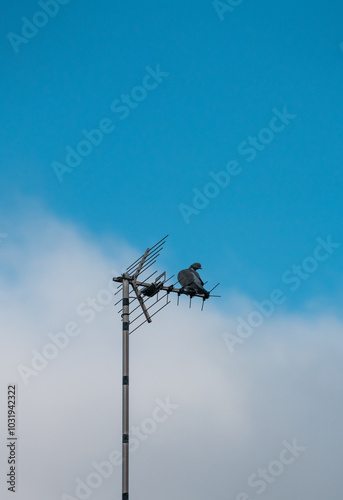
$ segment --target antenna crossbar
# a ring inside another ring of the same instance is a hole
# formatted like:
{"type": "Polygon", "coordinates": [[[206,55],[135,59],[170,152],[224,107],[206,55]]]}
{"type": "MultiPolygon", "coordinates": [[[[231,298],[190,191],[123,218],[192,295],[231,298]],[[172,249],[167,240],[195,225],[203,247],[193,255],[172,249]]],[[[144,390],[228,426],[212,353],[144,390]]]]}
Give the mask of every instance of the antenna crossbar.
{"type": "MultiPolygon", "coordinates": [[[[186,295],[194,297],[199,297],[203,298],[204,294],[197,293],[193,291],[188,291],[181,288],[175,288],[174,285],[168,286],[164,286],[164,285],[159,288],[161,290],[167,291],[169,293],[174,293],[186,295]]],[[[154,283],[150,283],[143,281],[137,281],[131,276],[129,277],[128,277],[130,284],[134,281],[137,286],[148,287],[152,285],[154,285],[154,283]]],[[[121,282],[122,282],[123,278],[124,277],[120,276],[112,279],[114,280],[112,281],[121,282]]]]}

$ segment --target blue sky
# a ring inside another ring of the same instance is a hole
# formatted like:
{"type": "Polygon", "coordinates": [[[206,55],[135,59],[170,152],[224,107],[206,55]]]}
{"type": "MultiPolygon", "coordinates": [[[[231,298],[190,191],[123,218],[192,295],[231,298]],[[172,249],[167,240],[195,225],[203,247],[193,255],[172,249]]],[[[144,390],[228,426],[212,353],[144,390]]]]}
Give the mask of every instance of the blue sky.
{"type": "MultiPolygon", "coordinates": [[[[78,493],[78,480],[93,482],[95,466],[121,450],[122,347],[120,318],[113,306],[113,273],[118,274],[149,246],[169,234],[158,268],[174,274],[198,260],[210,285],[220,282],[220,298],[209,301],[201,314],[199,302],[190,309],[184,296],[176,309],[176,300],[130,337],[130,425],[146,430],[130,460],[132,499],[252,500],[261,493],[261,500],[334,500],[341,495],[343,300],[342,152],[343,6],[341,2],[225,0],[228,9],[214,0],[161,2],[65,0],[3,0],[1,7],[0,46],[0,107],[1,111],[0,156],[0,323],[1,339],[0,380],[18,385],[18,500],[80,500],[88,495],[78,493]],[[155,419],[157,401],[170,401],[177,407],[164,423],[155,419]],[[250,479],[267,469],[273,478],[262,482],[263,494],[250,479]],[[303,451],[292,458],[286,450],[296,441],[303,451]]],[[[92,500],[121,499],[121,473],[118,460],[111,474],[89,492],[92,500]]],[[[13,498],[6,488],[7,456],[0,454],[0,497],[13,498]]],[[[0,429],[6,429],[7,413],[0,411],[0,429]]]]}
{"type": "MultiPolygon", "coordinates": [[[[182,2],[177,0],[170,5],[159,2],[71,2],[59,6],[59,12],[26,43],[19,43],[16,53],[7,35],[11,32],[20,35],[24,25],[23,17],[31,20],[41,8],[37,2],[3,2],[0,36],[2,77],[0,98],[2,112],[1,155],[1,188],[2,231],[14,236],[15,228],[11,226],[11,213],[25,221],[29,202],[41,204],[43,210],[86,230],[96,240],[106,237],[117,237],[142,251],[166,234],[171,234],[163,259],[170,272],[175,272],[195,261],[202,262],[204,279],[222,283],[222,293],[233,288],[260,301],[279,285],[284,272],[313,253],[317,238],[332,235],[333,241],[343,242],[342,211],[342,103],[343,53],[339,46],[343,39],[341,2],[314,5],[310,0],[282,2],[244,0],[221,20],[211,0],[182,2]],[[65,173],[60,183],[51,165],[55,162],[65,163],[66,147],[75,148],[84,137],[81,130],[94,130],[105,117],[116,126],[71,173],[65,173]],[[224,170],[230,160],[237,160],[242,171],[198,213],[191,215],[187,225],[179,209],[181,202],[192,207],[193,189],[203,190],[212,179],[208,173],[224,170]],[[240,144],[269,126],[275,108],[281,112],[285,107],[295,117],[250,161],[237,150],[240,144]],[[111,108],[112,102],[141,85],[148,68],[161,70],[166,76],[124,119],[111,108]]],[[[342,246],[288,297],[287,307],[298,309],[317,298],[324,307],[339,306],[342,296],[342,246]]]]}

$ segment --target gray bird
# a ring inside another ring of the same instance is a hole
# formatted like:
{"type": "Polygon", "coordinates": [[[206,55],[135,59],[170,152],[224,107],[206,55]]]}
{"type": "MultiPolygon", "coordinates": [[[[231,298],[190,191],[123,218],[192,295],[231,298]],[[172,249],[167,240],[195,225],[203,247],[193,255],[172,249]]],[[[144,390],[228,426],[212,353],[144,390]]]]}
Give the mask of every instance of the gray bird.
{"type": "Polygon", "coordinates": [[[182,287],[181,290],[187,292],[196,292],[194,293],[204,294],[207,299],[209,296],[209,292],[203,288],[204,284],[200,277],[200,276],[197,270],[202,268],[200,263],[194,263],[187,269],[181,270],[178,274],[178,280],[182,287]]]}

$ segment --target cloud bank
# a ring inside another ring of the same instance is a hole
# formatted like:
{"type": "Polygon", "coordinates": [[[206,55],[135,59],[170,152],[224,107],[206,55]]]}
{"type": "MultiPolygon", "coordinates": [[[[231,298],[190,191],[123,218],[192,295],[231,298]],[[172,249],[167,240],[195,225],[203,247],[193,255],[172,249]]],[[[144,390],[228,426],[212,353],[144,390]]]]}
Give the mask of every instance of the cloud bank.
{"type": "MultiPolygon", "coordinates": [[[[261,327],[232,353],[225,342],[225,333],[235,331],[237,303],[250,304],[251,298],[232,294],[232,302],[224,299],[208,306],[202,313],[195,307],[190,310],[184,302],[178,309],[174,302],[130,337],[130,406],[131,434],[130,497],[144,500],[207,499],[244,500],[335,499],[340,496],[341,433],[343,381],[341,375],[343,352],[342,322],[333,315],[320,310],[315,317],[307,314],[290,314],[283,310],[266,319],[261,327]]],[[[0,416],[2,447],[0,466],[1,497],[7,499],[14,495],[7,490],[6,407],[7,384],[17,384],[17,500],[121,499],[121,318],[114,306],[112,276],[119,273],[145,249],[133,249],[124,241],[102,240],[96,241],[79,228],[36,210],[28,211],[25,220],[13,221],[13,230],[0,247],[1,340],[2,409],[0,416]]]]}

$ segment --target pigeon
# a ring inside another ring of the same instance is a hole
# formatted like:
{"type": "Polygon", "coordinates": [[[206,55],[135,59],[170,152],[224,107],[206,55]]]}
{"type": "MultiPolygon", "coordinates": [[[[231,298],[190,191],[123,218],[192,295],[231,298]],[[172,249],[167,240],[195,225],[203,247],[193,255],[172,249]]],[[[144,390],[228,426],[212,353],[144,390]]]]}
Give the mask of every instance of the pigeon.
{"type": "Polygon", "coordinates": [[[198,274],[197,269],[202,269],[201,264],[199,263],[194,263],[187,269],[181,270],[178,274],[178,280],[182,287],[180,291],[190,292],[194,292],[200,294],[204,294],[207,299],[209,296],[209,292],[203,288],[204,284],[200,277],[199,272],[198,274]]]}

